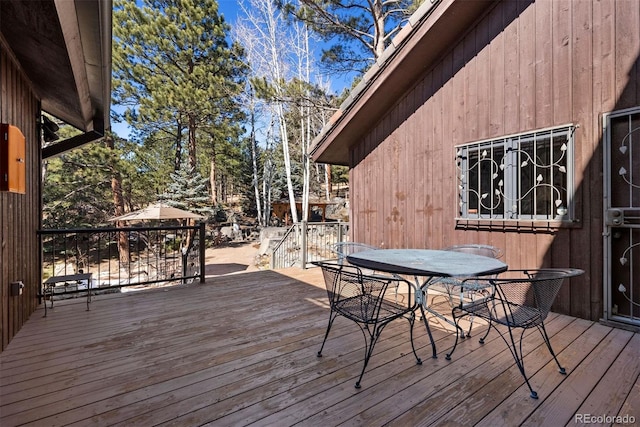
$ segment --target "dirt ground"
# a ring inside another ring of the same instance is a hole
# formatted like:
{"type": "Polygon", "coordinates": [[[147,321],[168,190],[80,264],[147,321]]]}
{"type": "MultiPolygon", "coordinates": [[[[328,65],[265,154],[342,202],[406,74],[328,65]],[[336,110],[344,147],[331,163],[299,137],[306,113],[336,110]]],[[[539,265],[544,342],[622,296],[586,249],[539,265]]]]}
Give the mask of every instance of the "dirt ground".
{"type": "Polygon", "coordinates": [[[243,272],[260,270],[255,264],[260,244],[255,242],[243,243],[230,243],[220,247],[210,248],[206,249],[205,254],[205,277],[212,277],[243,272]]]}

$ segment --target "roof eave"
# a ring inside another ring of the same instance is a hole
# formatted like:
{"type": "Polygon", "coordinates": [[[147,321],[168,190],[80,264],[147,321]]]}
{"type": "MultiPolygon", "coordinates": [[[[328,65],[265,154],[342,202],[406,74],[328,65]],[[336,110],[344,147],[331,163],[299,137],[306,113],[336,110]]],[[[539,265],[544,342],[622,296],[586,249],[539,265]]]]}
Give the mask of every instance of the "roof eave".
{"type": "Polygon", "coordinates": [[[415,83],[420,76],[425,74],[450,46],[497,0],[450,0],[434,1],[426,0],[386,50],[382,58],[373,65],[313,143],[311,150],[312,157],[316,162],[343,165],[350,165],[349,151],[415,83]]]}
{"type": "Polygon", "coordinates": [[[94,1],[78,0],[73,2],[56,0],[55,4],[71,67],[77,96],[78,110],[79,114],[69,117],[63,106],[56,105],[55,100],[48,98],[43,98],[42,103],[43,110],[84,131],[104,132],[109,123],[109,118],[111,83],[111,72],[112,4],[111,0],[98,0],[94,1]]]}
{"type": "Polygon", "coordinates": [[[111,75],[112,0],[1,0],[0,5],[0,31],[24,73],[31,82],[35,94],[41,102],[41,109],[65,122],[91,135],[103,135],[109,124],[111,75]]]}

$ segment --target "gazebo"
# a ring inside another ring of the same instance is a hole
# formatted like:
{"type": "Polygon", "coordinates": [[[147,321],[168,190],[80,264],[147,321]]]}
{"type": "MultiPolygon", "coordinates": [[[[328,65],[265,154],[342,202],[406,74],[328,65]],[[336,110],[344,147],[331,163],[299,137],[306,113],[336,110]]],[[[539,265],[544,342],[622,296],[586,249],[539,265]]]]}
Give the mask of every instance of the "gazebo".
{"type": "MultiPolygon", "coordinates": [[[[291,225],[290,207],[290,203],[287,201],[272,202],[272,216],[276,217],[280,220],[286,225],[291,225]]],[[[326,221],[326,207],[329,205],[335,205],[336,203],[329,202],[323,201],[309,201],[309,207],[312,211],[315,207],[321,211],[321,221],[324,222],[326,221]]],[[[298,212],[302,212],[302,202],[296,200],[296,209],[298,212]]]]}

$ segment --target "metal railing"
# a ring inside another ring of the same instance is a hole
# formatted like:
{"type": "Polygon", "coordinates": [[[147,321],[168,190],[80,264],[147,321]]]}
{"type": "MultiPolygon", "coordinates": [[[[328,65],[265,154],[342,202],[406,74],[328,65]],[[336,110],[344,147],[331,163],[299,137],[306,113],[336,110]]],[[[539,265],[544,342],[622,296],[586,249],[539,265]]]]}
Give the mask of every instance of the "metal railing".
{"type": "MultiPolygon", "coordinates": [[[[92,273],[91,288],[92,293],[116,292],[125,287],[156,284],[160,285],[175,282],[190,283],[197,280],[204,282],[205,223],[194,226],[176,226],[78,229],[51,229],[39,231],[42,259],[42,282],[53,276],[63,276],[81,273],[92,273]]],[[[55,294],[70,294],[86,292],[86,284],[78,284],[83,286],[65,286],[55,290],[55,294]]]]}
{"type": "Polygon", "coordinates": [[[310,262],[328,259],[335,258],[336,254],[332,252],[332,247],[335,243],[345,241],[348,237],[349,223],[341,222],[307,223],[306,220],[292,225],[277,245],[273,249],[271,257],[271,268],[274,269],[298,266],[305,269],[310,262]]]}

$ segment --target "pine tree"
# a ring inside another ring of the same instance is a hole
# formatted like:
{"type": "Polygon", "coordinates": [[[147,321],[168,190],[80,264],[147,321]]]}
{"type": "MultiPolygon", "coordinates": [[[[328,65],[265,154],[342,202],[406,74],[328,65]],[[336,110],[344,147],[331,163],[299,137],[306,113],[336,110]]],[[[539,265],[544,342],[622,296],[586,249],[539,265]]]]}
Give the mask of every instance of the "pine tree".
{"type": "Polygon", "coordinates": [[[209,218],[214,217],[218,209],[212,207],[209,199],[207,186],[208,180],[201,175],[195,168],[185,161],[182,164],[179,170],[170,174],[171,180],[167,187],[166,192],[159,196],[159,201],[173,207],[193,212],[209,218]]]}
{"type": "MultiPolygon", "coordinates": [[[[240,106],[236,98],[244,86],[245,66],[242,49],[236,45],[229,45],[227,38],[230,28],[218,11],[218,3],[214,0],[116,0],[114,11],[113,85],[114,89],[114,104],[128,107],[123,117],[138,130],[143,141],[149,136],[171,139],[174,151],[174,170],[178,169],[185,153],[191,166],[203,170],[210,166],[214,178],[218,159],[210,145],[217,141],[230,139],[239,144],[237,131],[240,106]],[[198,168],[204,146],[208,157],[198,168]],[[216,138],[209,137],[216,132],[216,138]]],[[[212,202],[217,202],[214,192],[212,202]]]]}
{"type": "MultiPolygon", "coordinates": [[[[136,174],[134,166],[125,159],[125,153],[132,149],[132,145],[123,140],[116,138],[110,147],[103,141],[85,145],[43,162],[43,169],[47,169],[43,176],[43,227],[48,228],[73,228],[92,227],[98,224],[111,224],[108,220],[116,214],[113,199],[112,180],[115,174],[122,177],[123,196],[126,201],[129,197],[132,181],[135,181],[136,174]]],[[[60,134],[67,138],[71,133],[67,130],[71,126],[61,126],[60,134]]]]}

